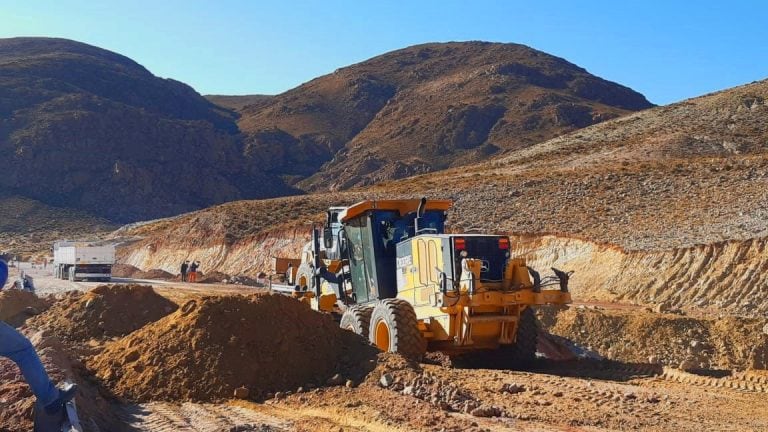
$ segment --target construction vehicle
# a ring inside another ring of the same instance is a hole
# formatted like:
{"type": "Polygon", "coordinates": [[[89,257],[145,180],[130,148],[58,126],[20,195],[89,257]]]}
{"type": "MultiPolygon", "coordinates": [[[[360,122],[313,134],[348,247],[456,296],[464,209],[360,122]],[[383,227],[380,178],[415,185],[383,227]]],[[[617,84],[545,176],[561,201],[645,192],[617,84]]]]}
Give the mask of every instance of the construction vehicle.
{"type": "Polygon", "coordinates": [[[55,242],[53,246],[53,267],[54,277],[61,279],[67,279],[71,281],[87,280],[107,282],[111,280],[112,267],[115,262],[115,246],[111,244],[103,244],[99,242],[73,241],[64,240],[55,242]]]}
{"type": "Polygon", "coordinates": [[[521,257],[510,257],[511,245],[508,235],[448,234],[444,228],[451,201],[421,199],[364,201],[348,207],[330,208],[324,230],[313,229],[312,241],[304,247],[299,265],[288,278],[289,284],[273,284],[271,289],[289,292],[315,309],[337,315],[341,326],[363,336],[383,351],[397,352],[413,358],[420,358],[428,350],[454,355],[491,350],[507,353],[514,360],[524,363],[534,359],[536,347],[536,319],[532,306],[565,304],[571,301],[568,286],[569,273],[553,269],[556,275],[542,279],[521,257]],[[558,289],[544,289],[555,284],[558,289]]]}

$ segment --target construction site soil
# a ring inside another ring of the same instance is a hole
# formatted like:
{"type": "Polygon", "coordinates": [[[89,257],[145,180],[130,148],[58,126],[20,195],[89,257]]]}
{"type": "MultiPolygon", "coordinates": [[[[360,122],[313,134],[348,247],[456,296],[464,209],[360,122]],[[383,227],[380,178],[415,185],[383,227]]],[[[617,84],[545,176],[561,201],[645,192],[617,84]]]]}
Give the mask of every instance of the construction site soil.
{"type": "MultiPolygon", "coordinates": [[[[95,337],[87,342],[57,338],[58,326],[67,326],[77,334],[89,334],[91,315],[69,322],[57,316],[84,307],[84,298],[95,299],[89,307],[99,314],[118,305],[129,310],[164,305],[169,301],[142,285],[95,288],[95,294],[70,294],[48,299],[54,304],[21,327],[36,347],[47,369],[57,381],[68,379],[81,385],[77,403],[85,431],[477,431],[613,431],[617,430],[678,431],[724,430],[759,431],[768,429],[768,371],[753,369],[755,347],[765,343],[765,320],[658,313],[639,307],[617,305],[613,308],[573,307],[549,314],[542,307],[539,352],[555,360],[542,358],[528,371],[513,371],[500,364],[497,370],[461,368],[439,355],[431,355],[421,364],[378,352],[354,334],[341,330],[329,316],[318,313],[290,297],[270,294],[239,296],[201,296],[198,291],[181,287],[159,290],[183,306],[170,314],[141,322],[133,332],[111,338],[95,337]],[[690,348],[703,352],[696,365],[685,372],[674,363],[687,361],[690,348]],[[552,357],[552,346],[571,355],[552,357]],[[589,357],[589,348],[611,359],[589,357]]],[[[31,430],[32,396],[13,363],[0,358],[0,432],[31,430]]],[[[41,301],[28,293],[0,292],[0,310],[9,310],[5,300],[30,314],[41,301]]]]}
{"type": "Polygon", "coordinates": [[[32,319],[30,325],[43,330],[47,330],[63,340],[76,341],[83,341],[123,336],[165,316],[176,310],[177,305],[156,293],[150,285],[117,285],[101,285],[84,294],[76,291],[68,292],[45,313],[32,319]]]}
{"type": "Polygon", "coordinates": [[[665,365],[686,370],[739,370],[768,368],[768,335],[762,330],[768,323],[768,319],[752,319],[729,316],[699,318],[672,313],[660,313],[632,310],[606,310],[578,307],[567,309],[543,320],[551,333],[564,337],[589,350],[594,351],[606,358],[623,362],[665,365]]]}
{"type": "Polygon", "coordinates": [[[275,392],[322,386],[336,374],[343,374],[343,379],[359,380],[374,366],[376,351],[358,337],[339,328],[330,316],[312,311],[306,305],[284,295],[266,295],[209,297],[187,302],[176,312],[118,341],[108,344],[103,352],[86,363],[115,395],[135,401],[166,400],[189,400],[208,401],[233,397],[236,388],[245,388],[250,397],[258,399],[275,392]]]}
{"type": "Polygon", "coordinates": [[[142,279],[163,280],[170,280],[175,278],[176,276],[164,270],[158,269],[152,269],[145,271],[131,265],[118,263],[113,266],[112,272],[112,276],[120,278],[142,279]]]}
{"type": "Polygon", "coordinates": [[[0,290],[0,319],[11,325],[18,326],[22,324],[30,317],[44,311],[50,307],[50,302],[39,298],[31,292],[14,289],[0,290]]]}

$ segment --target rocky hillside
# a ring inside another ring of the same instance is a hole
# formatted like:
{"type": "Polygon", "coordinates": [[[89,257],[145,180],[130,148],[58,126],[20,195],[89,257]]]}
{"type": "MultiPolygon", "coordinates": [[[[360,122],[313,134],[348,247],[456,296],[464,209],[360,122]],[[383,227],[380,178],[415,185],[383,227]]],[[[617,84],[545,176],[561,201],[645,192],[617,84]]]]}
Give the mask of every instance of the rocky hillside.
{"type": "Polygon", "coordinates": [[[717,307],[751,313],[768,311],[764,276],[768,217],[768,81],[763,81],[612,120],[515,152],[497,160],[350,191],[236,203],[192,213],[162,224],[150,224],[128,232],[138,240],[120,253],[125,261],[142,268],[162,267],[171,270],[185,256],[202,257],[209,267],[231,273],[252,273],[269,268],[271,256],[295,254],[308,236],[308,221],[322,221],[322,209],[328,205],[346,204],[365,198],[429,196],[455,199],[455,207],[448,216],[453,229],[519,234],[517,252],[530,258],[538,268],[546,269],[552,264],[578,270],[574,280],[575,294],[587,298],[669,303],[678,306],[717,307]],[[182,234],[192,228],[196,234],[194,242],[182,234]]]}
{"type": "Polygon", "coordinates": [[[37,201],[21,197],[11,196],[9,197],[0,197],[0,252],[13,254],[22,258],[44,256],[49,256],[51,247],[54,241],[64,239],[91,239],[104,237],[116,229],[116,225],[102,218],[94,217],[84,212],[75,210],[48,206],[37,201]]]}
{"type": "Polygon", "coordinates": [[[527,147],[564,133],[651,106],[643,96],[621,85],[604,80],[569,62],[522,45],[476,42],[424,44],[394,51],[322,76],[280,95],[248,101],[249,96],[237,99],[211,98],[218,103],[239,110],[241,116],[238,124],[247,137],[245,153],[262,161],[262,166],[269,172],[281,175],[307,190],[344,189],[485,160],[492,156],[527,147]]]}
{"type": "Polygon", "coordinates": [[[233,114],[211,103],[182,82],[156,77],[139,64],[118,54],[73,41],[43,38],[0,39],[0,163],[5,168],[0,180],[0,193],[29,197],[49,205],[74,208],[117,221],[128,221],[175,214],[237,199],[282,195],[291,191],[279,179],[266,174],[242,157],[243,148],[233,114]]]}

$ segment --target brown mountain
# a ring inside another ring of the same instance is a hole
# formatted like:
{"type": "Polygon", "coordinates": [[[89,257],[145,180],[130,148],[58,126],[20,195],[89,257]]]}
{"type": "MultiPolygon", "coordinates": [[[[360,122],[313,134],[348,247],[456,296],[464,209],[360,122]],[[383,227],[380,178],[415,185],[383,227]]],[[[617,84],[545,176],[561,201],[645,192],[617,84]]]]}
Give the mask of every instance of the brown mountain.
{"type": "Polygon", "coordinates": [[[394,51],[322,76],[285,93],[256,101],[239,109],[241,116],[238,124],[246,136],[246,151],[270,172],[290,177],[306,190],[343,189],[481,161],[491,156],[526,147],[582,127],[652,106],[644,97],[628,88],[591,75],[585,70],[564,60],[522,45],[478,42],[425,44],[394,51]]]}
{"type": "Polygon", "coordinates": [[[762,81],[666,106],[654,108],[591,126],[486,162],[348,191],[233,203],[183,215],[176,219],[120,233],[139,236],[141,240],[120,251],[124,261],[145,269],[159,267],[172,272],[178,260],[189,255],[204,260],[206,268],[233,274],[242,272],[253,273],[269,268],[271,257],[296,255],[308,237],[310,220],[322,221],[322,208],[365,199],[424,196],[453,199],[455,204],[448,221],[455,229],[515,234],[515,254],[527,256],[533,266],[544,270],[551,266],[576,270],[573,280],[574,298],[659,303],[750,313],[768,313],[768,303],[764,295],[768,279],[768,217],[768,81],[762,81]]]}
{"type": "Polygon", "coordinates": [[[140,65],[123,56],[85,44],[61,39],[37,38],[0,39],[0,163],[5,168],[0,180],[0,194],[26,196],[53,206],[79,209],[117,221],[127,221],[171,215],[237,199],[282,195],[291,192],[279,179],[255,169],[242,157],[243,146],[233,114],[214,105],[183,83],[156,77],[140,65]]]}

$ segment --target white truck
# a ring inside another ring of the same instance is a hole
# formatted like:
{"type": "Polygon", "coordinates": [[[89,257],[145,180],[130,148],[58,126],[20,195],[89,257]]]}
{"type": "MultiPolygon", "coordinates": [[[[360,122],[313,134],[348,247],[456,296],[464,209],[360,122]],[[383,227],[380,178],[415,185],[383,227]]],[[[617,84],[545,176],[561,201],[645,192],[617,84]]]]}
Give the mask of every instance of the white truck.
{"type": "Polygon", "coordinates": [[[107,282],[111,280],[112,267],[115,262],[115,245],[96,242],[69,241],[55,241],[53,248],[53,271],[56,278],[74,281],[82,280],[103,281],[107,282]]]}

